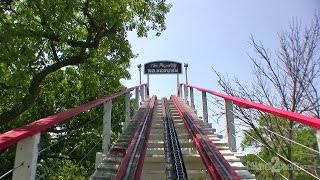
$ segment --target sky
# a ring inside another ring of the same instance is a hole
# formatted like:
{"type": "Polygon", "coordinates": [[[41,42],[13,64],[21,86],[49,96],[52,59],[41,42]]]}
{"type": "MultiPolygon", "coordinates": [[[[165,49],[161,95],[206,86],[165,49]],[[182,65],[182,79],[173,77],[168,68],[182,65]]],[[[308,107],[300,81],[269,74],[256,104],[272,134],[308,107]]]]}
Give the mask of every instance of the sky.
{"type": "MultiPolygon", "coordinates": [[[[136,86],[139,82],[139,75],[137,64],[144,64],[151,61],[162,60],[167,60],[176,61],[189,64],[188,71],[188,83],[216,91],[222,91],[217,82],[217,78],[213,72],[213,68],[219,72],[232,77],[237,77],[241,82],[248,83],[252,83],[251,67],[251,63],[247,53],[253,55],[252,48],[249,43],[251,34],[255,39],[261,41],[273,54],[279,45],[278,33],[288,28],[290,22],[295,18],[301,21],[302,25],[310,23],[313,16],[316,13],[320,14],[320,0],[263,0],[265,1],[249,0],[234,1],[226,0],[196,1],[186,0],[167,1],[173,6],[170,12],[166,17],[166,24],[167,28],[160,37],[156,37],[154,32],[150,32],[149,38],[138,38],[134,32],[128,33],[128,38],[132,46],[134,53],[139,54],[138,58],[132,60],[130,69],[131,79],[122,81],[127,87],[136,86]]],[[[150,95],[156,94],[158,98],[167,97],[176,93],[176,75],[150,75],[150,95]]],[[[180,82],[185,82],[185,76],[183,73],[180,77],[180,82]]],[[[146,83],[146,76],[142,75],[142,82],[146,83]]]]}
{"type": "MultiPolygon", "coordinates": [[[[173,0],[168,2],[172,4],[172,9],[166,17],[166,24],[167,28],[160,37],[156,37],[154,32],[150,33],[149,37],[145,38],[138,38],[134,32],[128,33],[128,38],[132,46],[134,53],[139,54],[138,58],[132,60],[130,69],[131,79],[121,81],[128,87],[136,86],[139,82],[139,72],[136,64],[144,64],[151,61],[162,60],[169,60],[184,63],[188,63],[188,78],[189,84],[198,86],[215,91],[221,92],[223,90],[219,86],[216,75],[214,74],[213,69],[225,75],[238,78],[241,82],[248,85],[252,83],[253,79],[251,68],[251,61],[248,56],[248,54],[255,56],[249,43],[251,35],[256,40],[261,42],[272,54],[274,58],[276,50],[279,46],[279,42],[278,33],[287,29],[294,18],[296,18],[300,21],[302,26],[310,24],[311,20],[315,13],[320,14],[320,0],[243,0],[239,1],[221,0],[194,1],[190,0],[173,0]]],[[[157,95],[158,98],[165,97],[169,98],[171,94],[176,94],[176,75],[150,75],[150,95],[157,95]]],[[[216,120],[209,115],[209,120],[217,130],[218,134],[225,135],[223,121],[217,121],[221,124],[215,124],[216,120]]],[[[195,103],[199,115],[202,113],[200,107],[200,93],[195,95],[195,103]]],[[[238,148],[243,135],[237,127],[237,146],[238,148]]],[[[180,74],[180,82],[185,82],[185,74],[180,74]]],[[[146,83],[146,76],[142,75],[142,82],[146,83]]],[[[249,154],[252,150],[247,151],[249,154]]]]}

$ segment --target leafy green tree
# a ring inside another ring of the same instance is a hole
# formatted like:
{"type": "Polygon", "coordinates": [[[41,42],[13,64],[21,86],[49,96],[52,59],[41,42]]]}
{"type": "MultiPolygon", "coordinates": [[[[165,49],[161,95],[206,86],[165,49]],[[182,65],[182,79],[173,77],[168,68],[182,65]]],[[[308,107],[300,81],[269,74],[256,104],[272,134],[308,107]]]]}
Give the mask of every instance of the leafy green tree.
{"type": "MultiPolygon", "coordinates": [[[[128,0],[97,1],[89,0],[82,1],[77,0],[28,0],[24,1],[7,1],[1,4],[0,23],[0,98],[0,126],[12,120],[17,118],[34,104],[39,96],[44,82],[49,75],[54,75],[63,68],[81,64],[100,63],[100,65],[114,63],[118,65],[120,72],[113,70],[115,74],[123,75],[123,71],[129,66],[129,60],[135,56],[126,37],[128,31],[136,31],[138,36],[147,36],[149,30],[154,30],[158,36],[165,28],[165,14],[169,12],[170,6],[163,1],[145,0],[140,0],[136,1],[128,0]]],[[[94,73],[100,73],[105,70],[101,68],[94,73]]]]}
{"type": "MultiPolygon", "coordinates": [[[[288,171],[290,168],[293,169],[294,177],[298,179],[314,179],[311,176],[295,166],[289,166],[281,160],[278,156],[287,157],[287,151],[287,147],[283,144],[288,142],[284,140],[279,138],[278,135],[272,133],[283,134],[286,138],[288,131],[283,130],[283,132],[280,132],[276,129],[271,131],[266,128],[269,128],[268,123],[273,123],[280,122],[283,128],[289,124],[287,120],[273,116],[265,115],[259,118],[258,124],[258,128],[256,130],[250,129],[245,132],[243,141],[242,141],[241,145],[244,149],[249,147],[254,148],[260,144],[251,138],[256,136],[255,130],[259,132],[264,138],[267,142],[270,147],[261,146],[257,155],[250,154],[244,157],[242,161],[244,164],[248,166],[252,173],[254,173],[258,179],[280,179],[288,176],[288,171]],[[262,158],[265,162],[261,161],[262,158]]],[[[305,147],[312,149],[317,149],[317,144],[314,130],[310,128],[304,127],[295,130],[293,135],[295,139],[295,142],[302,144],[303,146],[299,145],[295,143],[291,145],[293,157],[291,161],[310,172],[317,174],[319,173],[319,169],[318,158],[319,154],[313,151],[308,150],[305,147]]]]}
{"type": "MultiPolygon", "coordinates": [[[[135,57],[127,38],[127,31],[135,31],[139,37],[147,36],[151,29],[158,35],[165,29],[165,14],[169,12],[170,6],[165,1],[143,0],[134,1],[128,0],[95,1],[91,0],[26,0],[24,1],[10,1],[0,2],[0,131],[4,132],[21,126],[39,119],[77,106],[106,95],[110,95],[126,88],[119,81],[123,78],[131,78],[127,70],[130,65],[130,59],[135,57]]],[[[103,112],[100,106],[56,126],[41,134],[40,152],[37,176],[46,179],[87,179],[94,171],[95,152],[101,151],[102,116],[103,112]]],[[[113,101],[112,122],[112,140],[116,139],[121,130],[124,119],[124,97],[120,97],[113,101]]],[[[13,167],[15,146],[0,153],[0,176],[13,167]]]]}

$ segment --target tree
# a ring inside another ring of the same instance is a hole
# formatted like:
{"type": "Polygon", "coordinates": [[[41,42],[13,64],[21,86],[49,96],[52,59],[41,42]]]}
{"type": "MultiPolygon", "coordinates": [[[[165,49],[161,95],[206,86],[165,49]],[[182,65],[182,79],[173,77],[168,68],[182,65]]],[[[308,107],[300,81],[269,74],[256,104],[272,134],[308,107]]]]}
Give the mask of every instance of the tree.
{"type": "Polygon", "coordinates": [[[147,36],[149,30],[155,30],[158,36],[165,28],[165,14],[169,12],[170,5],[166,4],[165,1],[143,0],[135,1],[127,0],[97,1],[87,0],[83,1],[75,0],[37,0],[33,1],[28,0],[24,1],[7,1],[1,4],[0,19],[0,97],[0,124],[3,125],[8,122],[19,117],[23,113],[31,107],[39,96],[44,82],[48,76],[55,76],[62,68],[84,64],[88,64],[94,61],[106,62],[114,62],[124,71],[129,65],[129,59],[135,57],[126,36],[127,32],[135,30],[139,36],[147,36]]]}
{"type": "MultiPolygon", "coordinates": [[[[234,79],[232,84],[226,77],[216,72],[223,91],[229,94],[272,106],[281,108],[285,110],[310,115],[315,117],[319,117],[320,100],[319,93],[320,71],[320,57],[319,53],[320,41],[320,31],[319,16],[315,15],[309,27],[302,28],[300,23],[295,19],[290,25],[289,30],[279,33],[280,47],[274,56],[263,46],[261,42],[257,42],[252,36],[250,41],[256,56],[248,55],[253,64],[254,81],[250,88],[241,83],[238,79],[234,79]]],[[[301,149],[297,149],[292,141],[296,141],[303,144],[307,143],[305,139],[299,139],[298,133],[305,135],[311,132],[314,134],[310,139],[315,139],[314,130],[300,124],[277,117],[268,115],[255,111],[243,109],[236,107],[235,116],[250,127],[248,131],[250,136],[245,136],[244,146],[248,148],[249,143],[249,139],[255,138],[261,142],[263,146],[260,152],[268,151],[272,152],[273,156],[278,156],[281,161],[291,167],[291,162],[299,162],[296,156],[301,154],[301,149]]],[[[287,173],[288,179],[294,179],[295,174],[293,168],[288,168],[287,173]]],[[[308,144],[308,147],[315,149],[314,144],[308,144]]],[[[313,169],[312,174],[316,174],[317,170],[313,169]]],[[[306,162],[300,159],[301,163],[306,162]]]]}
{"type": "MultiPolygon", "coordinates": [[[[37,170],[38,176],[44,179],[57,179],[60,177],[65,177],[71,179],[79,179],[78,177],[87,178],[93,173],[95,165],[95,153],[101,151],[101,141],[103,107],[97,107],[87,112],[81,114],[42,133],[40,145],[39,165],[37,170]],[[82,173],[77,173],[77,178],[75,177],[73,172],[80,172],[82,173]],[[66,169],[72,169],[68,175],[66,169]],[[91,148],[94,148],[90,153],[91,148]]],[[[82,64],[78,68],[68,67],[64,70],[60,70],[53,75],[47,77],[43,84],[41,92],[34,105],[18,119],[4,125],[2,130],[12,129],[16,127],[43,117],[57,113],[105,95],[110,95],[126,88],[120,84],[120,78],[128,73],[124,70],[120,72],[120,67],[114,62],[107,62],[95,61],[88,64],[82,64]],[[98,71],[102,71],[99,73],[94,73],[98,71]]],[[[122,122],[124,122],[125,98],[122,96],[113,101],[112,114],[112,142],[116,139],[122,128],[122,122]]],[[[6,152],[2,152],[0,156],[1,165],[0,174],[1,175],[12,169],[15,155],[15,147],[9,148],[6,152]]]]}
{"type": "MultiPolygon", "coordinates": [[[[259,118],[257,126],[257,130],[262,136],[263,134],[264,139],[272,149],[266,147],[262,147],[259,152],[255,155],[249,155],[243,159],[243,164],[249,165],[249,169],[260,178],[270,179],[271,176],[273,180],[274,179],[282,179],[282,176],[288,177],[288,170],[293,169],[293,174],[296,179],[314,179],[313,177],[298,168],[298,167],[290,165],[290,167],[286,161],[281,161],[277,154],[284,156],[284,152],[281,150],[287,148],[284,144],[286,140],[279,140],[279,136],[274,133],[280,134],[280,131],[276,130],[270,131],[267,123],[279,123],[281,127],[285,127],[287,120],[273,116],[267,115],[259,118]],[[265,164],[258,158],[261,158],[268,163],[265,164]]],[[[292,151],[292,158],[290,161],[297,163],[301,167],[314,174],[318,174],[319,170],[317,166],[319,154],[313,151],[310,151],[304,147],[312,149],[316,149],[317,145],[315,134],[314,130],[307,128],[296,128],[293,132],[294,141],[301,144],[305,147],[299,145],[294,143],[291,145],[292,151]]],[[[245,132],[245,135],[241,145],[243,147],[253,147],[262,146],[251,137],[256,137],[256,132],[252,129],[250,129],[245,132]]]]}
{"type": "MultiPolygon", "coordinates": [[[[72,169],[82,172],[76,175],[86,178],[90,176],[94,171],[95,157],[96,152],[101,151],[102,115],[102,107],[97,107],[85,113],[81,114],[42,133],[40,145],[39,165],[37,173],[45,179],[58,179],[58,177],[69,177],[74,180],[72,171],[67,175],[65,169],[72,169]],[[94,149],[86,156],[92,147],[94,149]]],[[[41,94],[37,99],[34,106],[26,112],[18,119],[4,125],[4,130],[13,128],[46,116],[59,112],[95,99],[99,97],[117,92],[126,88],[120,84],[121,71],[117,67],[116,63],[112,62],[104,63],[100,61],[95,61],[98,63],[83,64],[79,68],[68,67],[64,70],[60,70],[54,75],[49,76],[43,83],[41,94]],[[94,73],[100,71],[102,73],[94,73]]],[[[122,127],[120,123],[124,121],[124,97],[120,97],[113,101],[112,122],[113,140],[116,139],[122,127]]],[[[0,160],[2,163],[0,170],[1,175],[12,169],[15,155],[15,148],[10,148],[5,152],[1,153],[0,160]]]]}
{"type": "MultiPolygon", "coordinates": [[[[41,118],[69,109],[106,95],[110,95],[126,88],[120,83],[120,79],[131,77],[127,70],[130,65],[130,59],[135,57],[130,45],[126,37],[127,31],[136,31],[138,36],[147,36],[150,30],[154,30],[158,36],[165,28],[165,14],[169,12],[170,6],[163,1],[151,1],[140,0],[136,1],[124,0],[98,1],[86,0],[82,1],[72,0],[28,0],[24,1],[6,1],[0,6],[0,131],[4,132],[29,123],[41,118]]],[[[42,133],[41,137],[38,173],[37,177],[41,177],[45,179],[59,179],[63,178],[76,179],[88,178],[94,172],[95,152],[101,151],[102,108],[98,107],[77,116],[42,133]]],[[[112,122],[112,140],[116,139],[122,127],[121,123],[124,121],[124,97],[120,97],[113,101],[112,122]]],[[[13,167],[15,151],[14,146],[1,153],[0,159],[1,163],[0,175],[4,174],[13,167]]]]}

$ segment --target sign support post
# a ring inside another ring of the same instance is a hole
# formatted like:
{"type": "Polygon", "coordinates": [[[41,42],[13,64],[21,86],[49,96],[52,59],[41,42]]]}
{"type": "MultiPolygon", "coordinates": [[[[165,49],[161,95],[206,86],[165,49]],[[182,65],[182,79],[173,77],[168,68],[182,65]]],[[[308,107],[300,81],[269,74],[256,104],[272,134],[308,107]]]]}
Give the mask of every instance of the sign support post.
{"type": "MultiPolygon", "coordinates": [[[[150,91],[149,80],[149,74],[147,74],[147,86],[150,91]]],[[[146,92],[146,94],[147,94],[147,93],[146,92]]]]}
{"type": "MultiPolygon", "coordinates": [[[[148,75],[147,76],[147,84],[150,91],[149,76],[151,74],[176,74],[177,76],[177,87],[179,91],[179,83],[180,85],[179,78],[179,74],[183,73],[182,72],[182,64],[178,62],[170,61],[154,61],[152,62],[151,62],[144,64],[144,74],[148,75]]],[[[139,66],[138,67],[139,69],[139,66]]],[[[141,85],[141,82],[140,83],[141,85]]]]}
{"type": "MultiPolygon", "coordinates": [[[[179,91],[180,82],[179,81],[179,74],[177,74],[177,90],[179,91]]],[[[180,91],[180,93],[181,93],[181,92],[180,91]]]]}

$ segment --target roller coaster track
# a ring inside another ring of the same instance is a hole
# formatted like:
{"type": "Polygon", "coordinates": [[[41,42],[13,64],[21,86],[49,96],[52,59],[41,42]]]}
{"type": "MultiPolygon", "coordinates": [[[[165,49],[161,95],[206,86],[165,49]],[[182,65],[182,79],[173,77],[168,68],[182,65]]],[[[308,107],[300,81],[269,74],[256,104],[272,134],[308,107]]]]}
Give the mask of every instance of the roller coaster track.
{"type": "Polygon", "coordinates": [[[127,133],[131,132],[132,138],[122,135],[109,152],[90,179],[255,179],[235,156],[232,152],[228,150],[227,144],[221,143],[218,135],[214,134],[214,129],[209,128],[209,124],[204,122],[195,115],[180,99],[172,95],[171,100],[164,99],[158,100],[154,97],[150,99],[143,109],[143,118],[131,121],[140,123],[135,129],[133,125],[128,125],[128,129],[124,131],[127,133]],[[121,142],[126,142],[127,146],[118,147],[121,142]],[[124,141],[123,137],[127,138],[124,141]],[[123,154],[118,152],[125,152],[123,154]],[[225,157],[229,158],[227,161],[225,157]]]}
{"type": "MultiPolygon", "coordinates": [[[[148,180],[157,179],[222,179],[256,179],[241,162],[242,153],[237,153],[234,131],[233,114],[232,106],[234,105],[240,108],[253,109],[270,114],[316,129],[317,141],[320,145],[320,119],[254,102],[190,85],[181,84],[177,96],[172,96],[168,99],[157,100],[156,96],[149,98],[148,88],[146,84],[141,84],[95,100],[82,105],[38,120],[19,128],[10,130],[0,135],[0,151],[4,154],[10,151],[9,148],[16,148],[15,160],[13,168],[0,176],[0,179],[6,178],[12,175],[12,179],[36,179],[36,177],[45,177],[46,173],[40,176],[37,174],[38,158],[41,152],[67,140],[74,132],[64,136],[57,141],[39,151],[41,135],[50,129],[60,124],[65,123],[69,120],[99,106],[103,106],[103,122],[102,133],[95,136],[102,139],[102,152],[97,152],[96,157],[95,171],[89,179],[95,180],[110,179],[144,179],[148,180]],[[222,135],[216,134],[208,120],[207,94],[224,99],[225,103],[228,142],[222,140],[222,135]],[[122,133],[115,142],[111,143],[112,127],[112,101],[121,96],[125,96],[125,116],[122,133]],[[195,111],[193,90],[198,90],[202,95],[203,116],[199,118],[195,111]],[[131,116],[131,104],[130,95],[135,90],[135,114],[131,116]],[[189,101],[187,88],[190,88],[190,103],[189,101]],[[182,85],[186,88],[182,96],[182,85]]],[[[96,144],[88,151],[77,165],[91,153],[96,144]]],[[[316,176],[300,167],[307,174],[317,179],[316,176]]],[[[83,125],[84,127],[100,117],[96,118],[83,125]]],[[[83,142],[82,142],[68,153],[72,153],[83,142]]]]}

